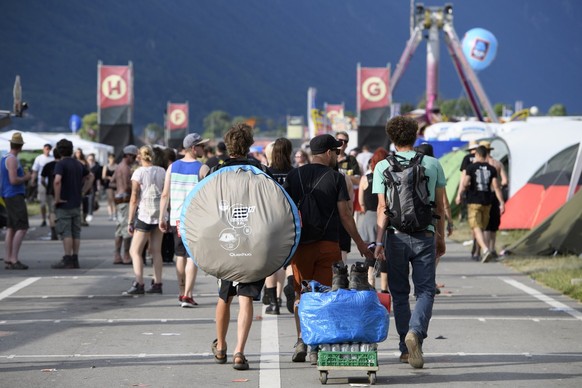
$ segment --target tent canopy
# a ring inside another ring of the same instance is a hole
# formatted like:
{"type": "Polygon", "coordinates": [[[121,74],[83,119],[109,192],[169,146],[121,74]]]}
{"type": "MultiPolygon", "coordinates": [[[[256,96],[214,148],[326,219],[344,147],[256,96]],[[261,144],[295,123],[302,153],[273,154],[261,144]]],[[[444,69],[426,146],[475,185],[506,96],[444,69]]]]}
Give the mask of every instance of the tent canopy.
{"type": "Polygon", "coordinates": [[[11,130],[0,133],[0,150],[5,151],[10,151],[10,146],[9,142],[15,132],[21,132],[24,142],[22,150],[27,151],[33,151],[42,150],[45,144],[49,144],[54,145],[53,141],[48,138],[32,132],[19,131],[15,130],[11,130]]]}
{"type": "Polygon", "coordinates": [[[579,191],[571,200],[564,204],[561,208],[507,249],[510,253],[520,255],[543,255],[566,254],[573,254],[578,255],[582,254],[582,191],[579,191]]]}

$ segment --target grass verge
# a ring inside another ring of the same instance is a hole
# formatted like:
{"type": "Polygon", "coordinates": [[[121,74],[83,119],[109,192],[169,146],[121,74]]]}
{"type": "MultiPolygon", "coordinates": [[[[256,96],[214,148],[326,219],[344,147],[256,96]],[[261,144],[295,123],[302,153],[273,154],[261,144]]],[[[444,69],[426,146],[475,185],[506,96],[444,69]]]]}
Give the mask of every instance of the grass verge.
{"type": "MultiPolygon", "coordinates": [[[[573,284],[572,279],[582,279],[582,258],[575,256],[526,256],[528,257],[509,256],[503,263],[527,275],[536,281],[560,292],[582,303],[582,284],[573,284]]],[[[504,248],[512,244],[529,232],[520,230],[518,231],[503,231],[497,233],[497,248],[504,248]]],[[[458,224],[451,238],[460,243],[471,240],[472,238],[471,231],[466,222],[458,224]]]]}

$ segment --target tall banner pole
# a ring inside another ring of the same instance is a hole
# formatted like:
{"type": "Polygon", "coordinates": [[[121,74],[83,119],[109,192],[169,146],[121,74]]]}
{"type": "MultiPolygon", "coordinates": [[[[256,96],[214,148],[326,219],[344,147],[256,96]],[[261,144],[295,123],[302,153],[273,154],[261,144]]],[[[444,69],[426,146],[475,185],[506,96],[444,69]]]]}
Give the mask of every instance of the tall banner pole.
{"type": "Polygon", "coordinates": [[[361,91],[361,73],[360,75],[361,69],[361,65],[359,61],[357,64],[357,108],[356,112],[357,116],[357,121],[356,123],[359,128],[361,117],[360,118],[361,96],[360,98],[361,91]]]}
{"type": "Polygon", "coordinates": [[[128,93],[129,93],[129,105],[128,120],[128,124],[133,125],[133,112],[134,106],[133,108],[134,100],[134,80],[133,65],[131,61],[130,60],[128,64],[129,72],[129,85],[130,85],[128,93]]]}
{"type": "Polygon", "coordinates": [[[101,112],[100,93],[100,89],[102,80],[101,79],[101,73],[102,61],[98,60],[97,68],[98,72],[97,79],[97,115],[98,125],[102,124],[101,123],[101,112]]]}

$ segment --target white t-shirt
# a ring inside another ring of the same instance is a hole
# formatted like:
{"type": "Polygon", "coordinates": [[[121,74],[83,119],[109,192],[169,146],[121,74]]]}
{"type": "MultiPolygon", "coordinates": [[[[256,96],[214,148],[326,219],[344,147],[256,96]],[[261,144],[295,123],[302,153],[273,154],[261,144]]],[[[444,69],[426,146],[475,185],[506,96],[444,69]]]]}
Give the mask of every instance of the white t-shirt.
{"type": "Polygon", "coordinates": [[[165,170],[158,166],[150,166],[146,167],[139,167],[132,175],[131,180],[140,183],[140,198],[137,217],[139,220],[147,224],[158,224],[160,215],[159,213],[161,193],[162,193],[165,179],[165,170]]]}
{"type": "Polygon", "coordinates": [[[54,157],[50,155],[45,157],[44,153],[35,158],[32,168],[32,171],[37,172],[37,183],[40,187],[42,179],[42,178],[41,174],[44,166],[48,163],[54,160],[54,157]]]}

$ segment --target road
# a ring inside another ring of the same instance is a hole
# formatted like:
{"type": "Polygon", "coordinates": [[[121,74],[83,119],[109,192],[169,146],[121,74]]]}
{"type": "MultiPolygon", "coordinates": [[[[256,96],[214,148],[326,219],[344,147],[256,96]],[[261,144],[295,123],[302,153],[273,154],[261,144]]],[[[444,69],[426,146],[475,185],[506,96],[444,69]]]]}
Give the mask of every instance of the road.
{"type": "MultiPolygon", "coordinates": [[[[237,303],[233,303],[231,328],[228,334],[229,364],[215,365],[209,347],[215,335],[214,317],[217,287],[215,278],[200,273],[194,290],[199,306],[190,310],[178,307],[175,272],[172,266],[164,265],[164,294],[129,297],[120,294],[130,286],[133,274],[130,266],[112,265],[113,241],[113,223],[98,213],[90,227],[84,228],[80,257],[81,270],[52,270],[49,265],[62,257],[61,242],[46,241],[47,227],[31,230],[21,250],[21,260],[32,267],[26,271],[0,270],[0,387],[228,387],[320,387],[318,371],[308,363],[291,363],[291,356],[296,335],[292,316],[285,311],[279,316],[265,315],[261,302],[255,302],[255,317],[246,350],[251,369],[245,372],[232,369],[232,351],[235,345],[237,303]]],[[[392,319],[388,339],[378,349],[380,369],[377,375],[377,385],[455,387],[480,386],[516,387],[582,387],[582,309],[579,303],[541,286],[499,262],[483,264],[471,261],[465,246],[449,241],[447,254],[438,268],[438,282],[446,285],[436,300],[428,337],[424,344],[425,368],[418,371],[398,362],[397,341],[392,319]]],[[[368,383],[365,371],[330,371],[328,386],[362,386],[368,383]]],[[[149,262],[145,273],[148,279],[153,275],[149,262]]],[[[40,220],[35,216],[30,225],[40,225],[40,220]]],[[[352,252],[348,260],[353,263],[358,257],[352,252]]]]}

